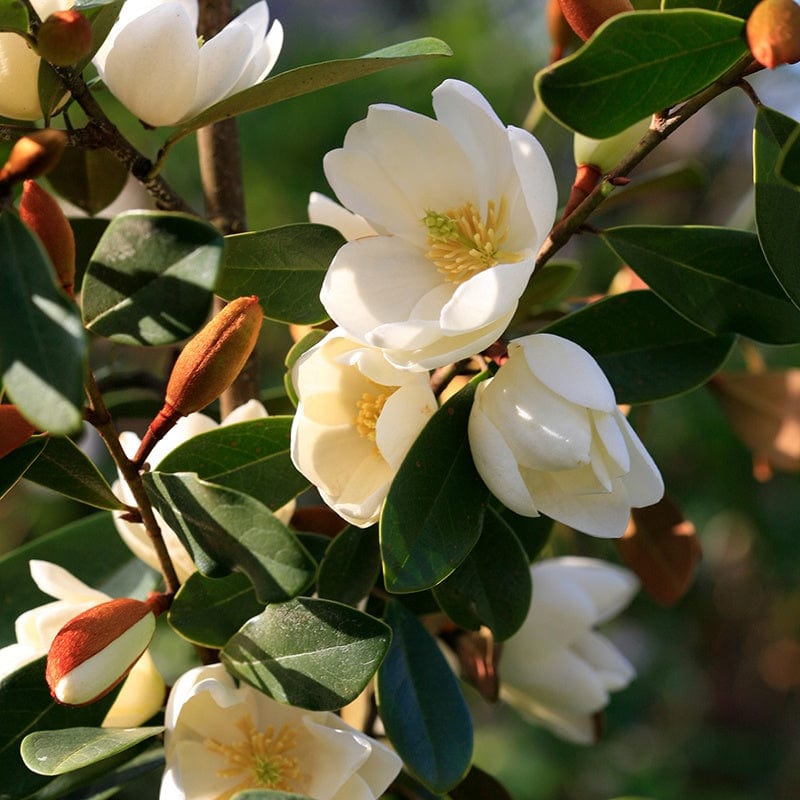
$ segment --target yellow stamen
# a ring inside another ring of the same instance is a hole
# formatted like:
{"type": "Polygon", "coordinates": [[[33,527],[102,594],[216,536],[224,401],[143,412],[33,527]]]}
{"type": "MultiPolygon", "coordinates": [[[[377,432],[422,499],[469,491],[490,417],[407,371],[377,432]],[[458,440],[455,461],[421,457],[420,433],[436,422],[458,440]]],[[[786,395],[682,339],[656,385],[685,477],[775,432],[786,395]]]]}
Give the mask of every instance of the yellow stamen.
{"type": "Polygon", "coordinates": [[[377,421],[388,398],[395,392],[398,387],[390,387],[374,384],[383,391],[373,394],[367,392],[363,393],[361,399],[356,402],[357,414],[355,421],[356,429],[361,436],[375,443],[377,421]]]}

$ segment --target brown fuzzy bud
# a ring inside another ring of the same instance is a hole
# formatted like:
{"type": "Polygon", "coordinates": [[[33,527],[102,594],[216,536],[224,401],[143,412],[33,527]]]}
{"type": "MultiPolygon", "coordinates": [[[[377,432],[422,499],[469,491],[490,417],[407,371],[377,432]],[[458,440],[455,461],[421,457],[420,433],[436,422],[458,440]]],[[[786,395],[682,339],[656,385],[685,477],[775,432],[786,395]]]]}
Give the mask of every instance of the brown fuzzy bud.
{"type": "Polygon", "coordinates": [[[762,0],[754,8],[746,24],[746,33],[748,44],[754,58],[765,67],[772,69],[782,64],[793,64],[800,60],[800,7],[792,0],[762,0]]]}
{"type": "Polygon", "coordinates": [[[152,448],[181,417],[200,410],[218,398],[235,380],[255,346],[263,319],[263,313],[256,295],[232,300],[187,344],[178,357],[168,381],[164,405],[150,425],[133,460],[140,467],[152,448]]]}
{"type": "Polygon", "coordinates": [[[3,404],[0,407],[0,459],[26,442],[35,432],[35,427],[23,417],[15,405],[3,404]]]}
{"type": "Polygon", "coordinates": [[[25,180],[19,208],[20,218],[27,227],[37,235],[48,254],[54,267],[60,285],[69,296],[73,296],[76,259],[76,250],[74,234],[70,225],[57,202],[51,195],[32,180],[25,180]]]}
{"type": "Polygon", "coordinates": [[[72,706],[86,705],[103,697],[121,682],[148,646],[155,629],[155,615],[151,604],[128,598],[119,598],[98,605],[76,616],[62,627],[52,642],[47,659],[46,678],[52,696],[57,702],[72,706]]]}
{"type": "Polygon", "coordinates": [[[548,0],[546,10],[546,17],[547,27],[552,46],[550,56],[550,64],[562,58],[565,49],[574,38],[575,34],[566,19],[561,9],[559,0],[548,0]]]}
{"type": "Polygon", "coordinates": [[[21,181],[42,176],[48,173],[57,165],[66,145],[66,133],[61,130],[49,128],[32,132],[22,137],[14,144],[7,161],[0,171],[0,185],[10,186],[21,181]]]}
{"type": "Polygon", "coordinates": [[[92,42],[92,31],[89,21],[78,11],[72,9],[56,12],[47,17],[40,27],[37,36],[37,49],[43,59],[57,66],[69,66],[77,63],[91,52],[92,42]]]}
{"type": "Polygon", "coordinates": [[[572,29],[584,41],[590,38],[596,29],[607,20],[618,14],[634,10],[630,0],[558,0],[564,16],[572,29]]]}

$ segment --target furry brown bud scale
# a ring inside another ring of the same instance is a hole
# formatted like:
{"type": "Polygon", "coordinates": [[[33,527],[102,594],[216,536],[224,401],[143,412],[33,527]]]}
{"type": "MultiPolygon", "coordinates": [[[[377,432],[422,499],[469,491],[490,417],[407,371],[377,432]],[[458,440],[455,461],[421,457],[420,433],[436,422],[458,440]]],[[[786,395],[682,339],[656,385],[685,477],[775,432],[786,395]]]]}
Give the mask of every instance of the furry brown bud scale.
{"type": "Polygon", "coordinates": [[[47,174],[56,166],[65,148],[67,138],[64,131],[50,128],[32,132],[22,137],[15,143],[5,164],[0,171],[0,187],[8,187],[27,179],[39,177],[47,174]]]}
{"type": "Polygon", "coordinates": [[[746,31],[748,45],[755,59],[764,66],[771,69],[783,64],[793,64],[800,60],[800,6],[792,0],[761,0],[753,10],[747,22],[746,31]]]}
{"type": "Polygon", "coordinates": [[[15,405],[3,403],[0,407],[0,459],[26,442],[35,432],[35,427],[23,417],[15,405]]]}
{"type": "Polygon", "coordinates": [[[630,12],[634,10],[630,0],[559,0],[561,9],[570,26],[581,39],[587,40],[601,24],[615,15],[626,12],[630,12]]]}
{"type": "Polygon", "coordinates": [[[92,31],[89,21],[79,12],[73,9],[55,12],[45,19],[39,29],[37,36],[37,48],[41,57],[56,66],[69,66],[77,63],[91,52],[92,42],[92,31]]]}

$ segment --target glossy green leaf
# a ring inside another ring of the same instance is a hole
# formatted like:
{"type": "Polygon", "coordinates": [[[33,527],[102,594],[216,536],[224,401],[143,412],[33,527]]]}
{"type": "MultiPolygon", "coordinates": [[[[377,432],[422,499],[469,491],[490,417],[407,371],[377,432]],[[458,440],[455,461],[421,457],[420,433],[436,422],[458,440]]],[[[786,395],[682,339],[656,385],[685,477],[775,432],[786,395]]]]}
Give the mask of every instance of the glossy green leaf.
{"type": "Polygon", "coordinates": [[[392,644],[377,675],[377,698],[380,715],[390,741],[409,769],[427,786],[440,795],[460,782],[469,768],[473,743],[471,718],[457,679],[431,636],[417,618],[396,601],[389,601],[385,618],[392,630],[392,644]]]}
{"type": "Polygon", "coordinates": [[[780,156],[778,160],[777,169],[778,175],[800,189],[800,124],[798,124],[786,140],[782,148],[780,156]]]}
{"type": "Polygon", "coordinates": [[[201,479],[242,492],[255,498],[273,510],[278,509],[309,486],[309,481],[294,468],[289,454],[292,417],[276,416],[230,425],[222,426],[194,437],[175,448],[156,466],[160,472],[195,472],[201,479]]]}
{"type": "Polygon", "coordinates": [[[530,282],[520,298],[517,311],[512,321],[511,326],[518,322],[525,320],[531,312],[543,309],[553,305],[563,296],[575,280],[581,267],[577,262],[563,261],[553,261],[547,263],[536,275],[536,279],[530,282]]]}
{"type": "Polygon", "coordinates": [[[19,32],[27,32],[29,20],[26,7],[21,0],[0,0],[0,31],[19,32]]]}
{"type": "Polygon", "coordinates": [[[739,18],[703,10],[686,9],[670,11],[643,11],[615,16],[605,22],[575,54],[540,71],[535,80],[536,91],[550,114],[567,127],[593,138],[608,138],[648,116],[687,99],[709,85],[731,68],[748,53],[743,34],[743,21],[739,18]]]}
{"type": "Polygon", "coordinates": [[[314,800],[306,795],[301,795],[294,793],[275,790],[246,790],[233,795],[232,800],[314,800]]]}
{"type": "Polygon", "coordinates": [[[684,319],[650,291],[633,291],[601,300],[546,327],[545,331],[573,340],[591,353],[601,366],[615,391],[617,402],[634,404],[655,401],[686,392],[701,385],[718,370],[727,357],[735,338],[731,335],[713,337],[684,319]]]}
{"type": "Polygon", "coordinates": [[[128,173],[127,168],[106,149],[89,150],[80,148],[67,148],[55,168],[48,174],[47,178],[51,186],[58,195],[89,214],[94,215],[112,203],[118,196],[126,184],[128,173]]]}
{"type": "Polygon", "coordinates": [[[70,439],[51,437],[37,460],[32,464],[25,477],[32,481],[85,504],[102,509],[115,510],[125,508],[124,504],[115,496],[107,482],[95,465],[70,439]]]}
{"type": "Polygon", "coordinates": [[[517,514],[502,506],[498,512],[501,518],[513,531],[516,537],[526,552],[529,562],[533,562],[539,555],[548,542],[554,525],[553,520],[543,515],[536,517],[528,517],[517,514]]]}
{"type": "Polygon", "coordinates": [[[264,605],[258,602],[252,583],[245,575],[237,573],[221,578],[208,578],[195,571],[179,589],[168,614],[169,623],[180,635],[196,644],[211,648],[222,648],[230,638],[247,620],[262,612],[264,605]]]}
{"type": "Polygon", "coordinates": [[[224,239],[212,226],[194,217],[179,213],[132,211],[116,217],[104,233],[88,267],[82,287],[83,316],[86,326],[95,333],[125,344],[161,345],[171,344],[190,336],[206,322],[221,264],[224,239]]]}
{"type": "Polygon", "coordinates": [[[661,9],[699,8],[731,15],[746,20],[759,0],[662,0],[661,5],[661,9]]]}
{"type": "Polygon", "coordinates": [[[192,556],[201,573],[212,578],[223,577],[236,569],[250,577],[260,603],[277,602],[294,597],[309,586],[315,575],[316,564],[294,534],[285,527],[263,504],[243,493],[203,481],[191,473],[171,474],[154,471],[143,476],[148,495],[169,526],[177,533],[192,556]]]}
{"type": "Polygon", "coordinates": [[[345,241],[339,232],[327,226],[308,223],[301,223],[277,228],[228,236],[223,269],[217,289],[218,294],[226,299],[255,294],[259,297],[266,316],[279,321],[300,324],[314,324],[327,320],[327,314],[319,299],[319,293],[327,270],[336,253],[345,241]]]}
{"type": "Polygon", "coordinates": [[[496,778],[477,767],[473,765],[462,782],[453,788],[449,793],[450,800],[488,800],[514,800],[510,794],[496,778]]]}
{"type": "Polygon", "coordinates": [[[435,413],[412,446],[392,483],[380,518],[380,541],[386,586],[391,592],[404,593],[429,588],[440,582],[462,562],[480,536],[488,493],[474,466],[467,437],[467,423],[476,387],[474,380],[435,413]]]}
{"type": "Polygon", "coordinates": [[[37,774],[50,776],[71,772],[129,749],[140,742],[164,732],[163,726],[128,728],[75,727],[58,730],[37,731],[28,735],[23,739],[20,749],[22,759],[28,768],[37,774]]]}
{"type": "Polygon", "coordinates": [[[33,437],[0,460],[0,499],[22,478],[26,471],[39,455],[47,444],[48,438],[45,434],[33,437]]]}
{"type": "Polygon", "coordinates": [[[757,113],[754,136],[754,148],[755,214],[758,237],[765,256],[775,276],[793,302],[800,307],[800,271],[797,267],[797,254],[800,250],[800,226],[796,225],[800,214],[800,189],[787,182],[776,172],[783,148],[800,127],[796,121],[770,108],[762,106],[757,113]]]}
{"type": "Polygon", "coordinates": [[[302,597],[286,603],[267,606],[261,615],[250,620],[232,638],[221,652],[221,660],[233,674],[279,701],[314,710],[336,710],[354,700],[369,683],[387,651],[391,637],[390,631],[384,623],[351,607],[327,600],[302,597]]]}
{"type": "Polygon", "coordinates": [[[483,625],[491,629],[496,640],[502,641],[514,634],[526,619],[530,604],[532,588],[528,556],[509,525],[493,509],[487,509],[480,538],[467,557],[452,574],[434,588],[433,593],[443,611],[458,625],[466,629],[477,630],[483,625]]]}
{"type": "Polygon", "coordinates": [[[370,592],[380,574],[381,562],[377,526],[361,529],[349,525],[331,541],[320,564],[317,582],[319,596],[355,606],[370,592]]]}
{"type": "Polygon", "coordinates": [[[59,435],[73,433],[81,427],[84,401],[83,382],[85,370],[86,346],[77,307],[56,288],[53,269],[39,242],[17,217],[3,212],[0,216],[0,376],[8,395],[28,419],[40,429],[59,435]]]}
{"type": "Polygon", "coordinates": [[[661,299],[691,322],[712,334],[739,333],[767,344],[790,344],[800,341],[800,310],[790,301],[770,270],[755,234],[745,231],[713,227],[632,226],[608,229],[603,232],[603,239],[621,259],[637,273],[661,299]]]}
{"type": "Polygon", "coordinates": [[[75,285],[81,285],[87,266],[96,247],[109,224],[109,220],[101,218],[82,217],[69,219],[75,237],[76,249],[76,264],[75,285]]]}

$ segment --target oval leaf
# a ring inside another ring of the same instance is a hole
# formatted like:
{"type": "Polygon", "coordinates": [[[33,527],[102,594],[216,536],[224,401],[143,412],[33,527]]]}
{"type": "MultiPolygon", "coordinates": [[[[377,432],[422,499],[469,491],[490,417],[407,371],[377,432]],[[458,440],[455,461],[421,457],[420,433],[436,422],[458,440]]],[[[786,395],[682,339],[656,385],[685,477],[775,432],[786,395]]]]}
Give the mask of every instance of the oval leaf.
{"type": "Polygon", "coordinates": [[[369,683],[388,649],[392,634],[383,622],[348,606],[330,601],[302,597],[286,603],[270,605],[258,616],[250,620],[231,639],[221,652],[221,659],[233,674],[279,701],[313,710],[336,710],[354,700],[369,683]]]}
{"type": "Polygon", "coordinates": [[[35,436],[0,459],[0,500],[15,485],[41,453],[48,442],[48,436],[35,436]]]}
{"type": "Polygon", "coordinates": [[[112,203],[119,195],[126,183],[128,174],[127,168],[106,149],[91,150],[70,147],[66,148],[56,167],[47,176],[48,181],[57,194],[90,215],[94,215],[112,203]]]}
{"type": "Polygon", "coordinates": [[[132,211],[116,217],[105,231],[88,266],[82,289],[83,315],[86,326],[95,333],[124,344],[165,345],[185,339],[201,327],[207,317],[220,268],[224,239],[212,226],[194,217],[179,213],[132,211]]]}
{"type": "Polygon", "coordinates": [[[320,564],[317,583],[319,596],[355,606],[359,602],[369,593],[379,576],[381,563],[377,526],[361,529],[349,526],[331,541],[320,564]]]}
{"type": "Polygon", "coordinates": [[[711,11],[715,11],[739,17],[746,20],[759,0],[662,0],[661,5],[661,9],[694,8],[702,8],[711,11]]]}
{"type": "Polygon", "coordinates": [[[24,3],[19,0],[0,0],[0,31],[17,32],[28,32],[29,23],[27,9],[24,3]]]}

